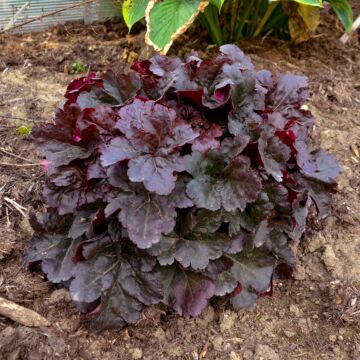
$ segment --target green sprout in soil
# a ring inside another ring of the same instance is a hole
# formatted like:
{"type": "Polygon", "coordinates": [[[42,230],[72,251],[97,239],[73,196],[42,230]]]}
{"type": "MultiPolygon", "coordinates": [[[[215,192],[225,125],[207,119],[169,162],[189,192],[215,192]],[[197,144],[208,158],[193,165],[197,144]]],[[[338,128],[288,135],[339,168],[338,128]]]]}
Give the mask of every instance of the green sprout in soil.
{"type": "Polygon", "coordinates": [[[81,59],[79,58],[78,57],[72,65],[71,66],[71,70],[70,68],[69,74],[73,75],[78,74],[82,74],[86,72],[88,67],[86,64],[83,64],[81,59]]]}

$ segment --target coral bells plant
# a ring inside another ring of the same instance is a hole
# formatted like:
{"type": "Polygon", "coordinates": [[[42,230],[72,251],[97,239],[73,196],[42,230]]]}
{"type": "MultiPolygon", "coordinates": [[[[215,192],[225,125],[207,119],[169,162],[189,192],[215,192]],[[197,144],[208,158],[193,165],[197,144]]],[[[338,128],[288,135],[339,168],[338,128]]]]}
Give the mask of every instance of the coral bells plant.
{"type": "Polygon", "coordinates": [[[201,60],[194,51],[184,62],[178,58],[160,56],[134,63],[128,74],[116,74],[110,71],[99,77],[92,73],[71,83],[66,91],[64,104],[57,110],[53,123],[39,126],[32,131],[33,140],[45,157],[47,167],[43,198],[48,210],[39,219],[31,218],[34,235],[24,258],[29,267],[40,264],[49,281],[68,287],[72,297],[81,310],[89,313],[98,328],[120,327],[137,321],[143,308],[151,304],[164,303],[183,315],[198,316],[213,297],[226,297],[235,308],[251,307],[259,295],[271,293],[273,277],[290,275],[294,265],[294,256],[288,244],[292,240],[299,240],[304,231],[309,210],[313,203],[320,219],[330,214],[331,194],[335,189],[339,166],[332,156],[312,146],[309,133],[315,121],[303,105],[308,97],[306,77],[290,75],[274,76],[266,70],[256,71],[250,60],[234,45],[224,45],[215,60],[201,60]]]}

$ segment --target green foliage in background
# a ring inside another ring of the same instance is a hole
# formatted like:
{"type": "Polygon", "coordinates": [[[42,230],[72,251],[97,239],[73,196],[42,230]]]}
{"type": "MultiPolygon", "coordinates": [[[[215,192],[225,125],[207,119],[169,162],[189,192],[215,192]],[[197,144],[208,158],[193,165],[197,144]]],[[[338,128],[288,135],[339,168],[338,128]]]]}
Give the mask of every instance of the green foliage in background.
{"type": "Polygon", "coordinates": [[[86,72],[87,70],[87,65],[83,63],[81,59],[77,58],[71,66],[69,73],[69,74],[73,75],[78,74],[82,74],[86,72]]]}
{"type": "MultiPolygon", "coordinates": [[[[145,18],[147,27],[146,42],[161,52],[166,53],[176,38],[187,30],[192,23],[197,19],[208,32],[213,42],[219,45],[236,41],[243,37],[253,37],[270,34],[283,38],[292,39],[296,44],[308,40],[313,32],[318,27],[320,16],[320,9],[323,5],[323,0],[239,0],[235,1],[223,0],[124,0],[122,7],[123,17],[129,29],[138,21],[145,18]]],[[[348,0],[328,0],[347,32],[351,31],[353,16],[348,0]]]]}
{"type": "Polygon", "coordinates": [[[26,136],[30,135],[32,128],[32,126],[30,125],[22,125],[17,128],[16,129],[17,133],[22,136],[26,137],[26,136]]]}

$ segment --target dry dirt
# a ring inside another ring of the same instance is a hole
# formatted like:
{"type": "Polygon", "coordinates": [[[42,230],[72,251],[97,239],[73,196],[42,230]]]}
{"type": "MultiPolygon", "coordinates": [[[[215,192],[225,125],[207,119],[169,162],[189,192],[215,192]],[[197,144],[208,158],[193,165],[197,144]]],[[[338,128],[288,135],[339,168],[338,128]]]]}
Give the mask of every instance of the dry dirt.
{"type": "MultiPolygon", "coordinates": [[[[52,323],[51,327],[38,329],[24,327],[0,316],[0,359],[7,359],[163,359],[279,360],[296,359],[360,359],[360,96],[360,49],[359,36],[355,34],[350,44],[343,46],[337,41],[341,34],[340,28],[333,18],[325,14],[322,24],[313,40],[297,47],[271,38],[251,43],[244,41],[239,44],[252,58],[258,68],[268,68],[276,72],[291,72],[308,75],[310,81],[312,97],[308,105],[317,118],[316,136],[320,144],[341,162],[343,171],[333,205],[333,215],[324,221],[311,220],[297,252],[298,263],[294,278],[275,283],[273,298],[261,298],[254,310],[246,312],[234,312],[226,305],[210,305],[203,315],[196,319],[184,319],[160,306],[147,309],[138,323],[125,329],[97,334],[89,329],[84,316],[78,313],[65,290],[56,288],[45,280],[42,274],[26,272],[22,267],[21,252],[29,241],[30,231],[26,218],[20,213],[32,208],[41,209],[40,193],[43,176],[38,164],[39,158],[27,138],[18,134],[17,127],[50,120],[53,112],[61,99],[66,85],[73,78],[66,73],[77,58],[97,71],[110,67],[122,69],[139,56],[146,56],[148,49],[142,48],[143,34],[140,28],[137,36],[127,36],[123,26],[107,24],[87,29],[79,25],[58,28],[42,34],[0,37],[0,295],[40,313],[52,323]],[[23,207],[17,209],[12,200],[23,207]]],[[[206,40],[195,32],[176,43],[171,53],[181,56],[191,48],[198,48],[206,54],[214,52],[213,46],[206,47],[206,40]]],[[[356,5],[355,14],[360,13],[360,6],[356,5]]]]}

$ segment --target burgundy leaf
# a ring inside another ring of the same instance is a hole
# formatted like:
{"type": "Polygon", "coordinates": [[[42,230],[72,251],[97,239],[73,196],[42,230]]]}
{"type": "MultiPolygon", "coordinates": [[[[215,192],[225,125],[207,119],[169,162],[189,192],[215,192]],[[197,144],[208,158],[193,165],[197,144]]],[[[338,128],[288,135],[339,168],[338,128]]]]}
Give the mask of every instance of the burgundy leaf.
{"type": "Polygon", "coordinates": [[[206,307],[210,298],[214,295],[215,289],[214,282],[208,277],[202,274],[190,270],[182,269],[175,265],[168,267],[163,267],[161,270],[165,286],[165,303],[167,304],[175,310],[181,315],[196,316],[200,315],[201,313],[206,307]]]}
{"type": "Polygon", "coordinates": [[[187,193],[194,201],[197,206],[215,211],[222,207],[227,211],[232,211],[238,209],[244,210],[247,203],[255,201],[261,189],[261,180],[255,171],[250,168],[250,159],[244,156],[235,157],[225,168],[222,158],[215,154],[210,154],[206,157],[195,152],[191,157],[187,157],[187,171],[193,175],[194,179],[190,181],[187,187],[187,193]]]}
{"type": "Polygon", "coordinates": [[[242,289],[239,295],[235,296],[231,301],[236,308],[251,307],[254,303],[258,294],[266,293],[271,286],[273,272],[275,265],[275,258],[264,250],[262,249],[255,249],[244,251],[237,255],[226,255],[233,262],[233,266],[231,267],[230,271],[233,276],[241,285],[242,289]]]}
{"type": "Polygon", "coordinates": [[[200,211],[197,216],[194,225],[186,230],[183,230],[183,234],[173,233],[169,235],[164,235],[161,239],[159,243],[157,243],[149,250],[152,255],[156,256],[161,265],[172,265],[176,259],[184,268],[190,267],[194,269],[205,269],[211,260],[219,258],[223,253],[230,246],[231,240],[226,234],[216,232],[220,226],[222,221],[220,213],[214,214],[214,218],[210,221],[208,220],[209,212],[200,211]]]}
{"type": "Polygon", "coordinates": [[[104,167],[115,164],[120,161],[127,160],[131,159],[137,156],[138,152],[134,149],[129,140],[124,137],[114,137],[110,143],[101,149],[101,163],[104,167]]]}
{"type": "Polygon", "coordinates": [[[202,153],[206,153],[208,151],[212,149],[218,149],[220,146],[220,141],[217,139],[222,136],[222,130],[220,126],[216,124],[212,124],[211,127],[202,133],[200,135],[193,143],[192,146],[192,151],[197,151],[202,153]]]}
{"type": "Polygon", "coordinates": [[[272,129],[266,128],[261,134],[259,141],[259,152],[266,171],[268,174],[273,176],[276,181],[280,182],[283,176],[283,172],[286,168],[286,164],[289,159],[291,155],[291,151],[289,147],[282,142],[279,138],[275,136],[275,131],[272,129]]]}
{"type": "Polygon", "coordinates": [[[313,179],[321,181],[328,184],[335,183],[335,180],[341,171],[341,167],[333,157],[321,149],[310,154],[311,158],[309,160],[313,166],[309,164],[303,164],[302,168],[306,176],[313,179]]]}
{"type": "Polygon", "coordinates": [[[139,156],[137,158],[130,160],[128,172],[129,179],[133,182],[143,182],[146,189],[152,192],[154,192],[160,195],[167,195],[171,193],[175,187],[175,182],[177,177],[174,173],[183,171],[185,167],[184,159],[177,154],[173,154],[166,157],[154,156],[149,155],[139,156]]]}
{"type": "Polygon", "coordinates": [[[229,137],[224,139],[221,143],[221,152],[224,157],[228,159],[231,159],[241,154],[245,147],[249,144],[250,138],[248,135],[239,135],[232,138],[229,137]]]}
{"type": "Polygon", "coordinates": [[[176,177],[175,173],[183,171],[185,169],[183,160],[178,151],[178,148],[195,139],[198,135],[190,128],[192,127],[178,118],[175,111],[164,106],[155,104],[151,101],[145,102],[136,99],[133,104],[123,107],[119,113],[121,118],[116,126],[124,133],[125,137],[118,137],[111,140],[110,144],[103,148],[101,158],[103,166],[107,166],[123,160],[129,160],[128,176],[132,182],[143,182],[146,189],[161,195],[167,195],[171,193],[175,186],[176,177]]]}
{"type": "Polygon", "coordinates": [[[140,193],[125,194],[121,194],[115,200],[120,210],[119,219],[128,232],[130,238],[139,248],[144,249],[148,248],[153,244],[159,242],[163,234],[168,234],[174,229],[176,214],[175,207],[172,201],[167,197],[154,194],[150,194],[142,190],[140,193]]]}

